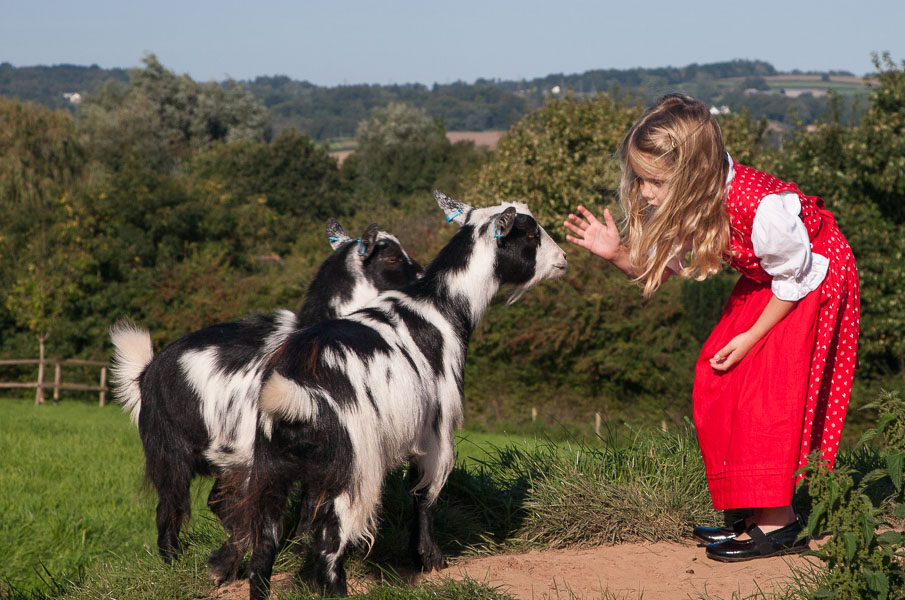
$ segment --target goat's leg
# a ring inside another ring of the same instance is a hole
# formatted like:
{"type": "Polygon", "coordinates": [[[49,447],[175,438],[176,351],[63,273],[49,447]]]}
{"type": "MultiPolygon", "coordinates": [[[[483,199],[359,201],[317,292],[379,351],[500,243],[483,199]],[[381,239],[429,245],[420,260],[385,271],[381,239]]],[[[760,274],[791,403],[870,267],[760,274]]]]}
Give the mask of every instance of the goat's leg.
{"type": "Polygon", "coordinates": [[[345,543],[341,536],[340,519],[335,510],[334,502],[330,501],[321,507],[313,522],[312,533],[312,549],[315,565],[315,576],[317,586],[324,595],[345,597],[347,593],[346,573],[343,564],[345,543]]]}
{"type": "Polygon", "coordinates": [[[407,479],[413,500],[414,514],[410,528],[410,550],[414,558],[424,571],[438,570],[446,567],[446,560],[434,538],[433,525],[432,503],[428,503],[426,491],[414,489],[422,477],[422,472],[418,465],[415,461],[410,461],[407,479]]]}
{"type": "Polygon", "coordinates": [[[267,490],[263,490],[259,497],[255,522],[251,525],[254,531],[253,538],[256,542],[249,560],[247,570],[249,582],[250,600],[263,600],[269,597],[270,582],[273,566],[279,547],[280,538],[282,533],[282,524],[288,491],[286,487],[277,485],[267,490]]]}
{"type": "Polygon", "coordinates": [[[227,492],[222,489],[222,481],[219,476],[216,477],[208,498],[208,505],[211,510],[221,521],[229,537],[220,548],[212,552],[208,561],[211,579],[216,586],[231,582],[236,579],[241,562],[247,548],[236,540],[229,522],[229,516],[235,499],[227,492]]]}
{"type": "MultiPolygon", "coordinates": [[[[179,532],[183,523],[190,515],[191,510],[189,490],[192,476],[192,472],[185,462],[178,459],[172,462],[173,467],[169,474],[155,469],[148,469],[149,476],[158,494],[158,502],[156,512],[157,540],[158,550],[164,561],[168,564],[182,553],[182,548],[179,538],[179,532]]],[[[164,461],[159,461],[160,466],[168,463],[164,461]]]]}

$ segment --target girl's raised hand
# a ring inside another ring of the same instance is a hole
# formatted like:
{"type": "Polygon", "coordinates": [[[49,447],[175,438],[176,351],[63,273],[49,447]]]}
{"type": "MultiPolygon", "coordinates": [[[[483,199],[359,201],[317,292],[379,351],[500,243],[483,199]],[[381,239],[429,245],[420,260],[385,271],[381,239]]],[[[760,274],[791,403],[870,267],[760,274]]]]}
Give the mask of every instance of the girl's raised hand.
{"type": "Polygon", "coordinates": [[[617,226],[608,209],[603,210],[604,223],[600,222],[592,213],[580,204],[576,210],[583,216],[580,217],[570,213],[564,224],[566,228],[573,232],[575,236],[569,235],[565,236],[568,241],[582,247],[608,260],[613,260],[619,252],[621,240],[617,226]]]}

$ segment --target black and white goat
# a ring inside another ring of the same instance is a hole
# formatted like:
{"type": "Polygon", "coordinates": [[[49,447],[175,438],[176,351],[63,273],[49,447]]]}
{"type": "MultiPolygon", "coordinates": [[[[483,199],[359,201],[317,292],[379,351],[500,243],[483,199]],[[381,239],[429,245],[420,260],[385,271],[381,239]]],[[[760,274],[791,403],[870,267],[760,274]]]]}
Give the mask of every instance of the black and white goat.
{"type": "MultiPolygon", "coordinates": [[[[195,475],[217,475],[222,468],[250,464],[258,419],[258,396],[264,371],[274,351],[282,347],[291,332],[322,320],[339,317],[364,305],[385,290],[399,288],[421,275],[421,267],[407,255],[396,237],[371,224],[359,240],[352,240],[333,218],[326,225],[333,252],[320,267],[308,290],[306,300],[297,314],[287,310],[207,327],[182,337],[154,356],[149,333],[127,320],[116,323],[110,331],[114,349],[113,367],[117,397],[137,424],[146,457],[146,475],[158,493],[156,518],[159,552],[167,562],[180,553],[179,530],[190,512],[189,484],[195,475]]],[[[227,503],[217,479],[207,502],[220,519],[227,503]]],[[[244,550],[228,543],[218,553],[244,550]]]]}
{"type": "MultiPolygon", "coordinates": [[[[365,307],[339,320],[325,321],[291,334],[272,355],[260,394],[261,419],[252,465],[223,474],[241,499],[226,512],[236,534],[253,547],[247,568],[252,600],[265,597],[280,536],[287,495],[294,482],[301,483],[303,517],[310,524],[317,585],[330,595],[346,595],[343,556],[349,543],[373,540],[383,480],[388,471],[409,460],[416,507],[416,528],[412,541],[425,569],[440,568],[445,561],[433,538],[430,510],[454,465],[453,431],[462,422],[464,371],[468,340],[501,285],[515,286],[510,303],[540,281],[560,276],[566,270],[566,254],[539,225],[523,203],[486,208],[472,208],[437,192],[435,197],[448,218],[462,227],[419,278],[400,290],[384,292],[365,307]]],[[[219,572],[236,567],[216,564],[219,572]]]]}

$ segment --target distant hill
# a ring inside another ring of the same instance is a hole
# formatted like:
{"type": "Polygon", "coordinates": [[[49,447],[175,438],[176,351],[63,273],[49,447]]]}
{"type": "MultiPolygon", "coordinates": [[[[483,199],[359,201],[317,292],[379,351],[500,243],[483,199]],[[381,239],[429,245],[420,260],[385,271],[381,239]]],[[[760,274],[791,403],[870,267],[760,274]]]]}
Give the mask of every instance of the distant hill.
{"type": "MultiPolygon", "coordinates": [[[[734,60],[725,62],[679,67],[592,70],[579,74],[552,74],[545,77],[518,81],[479,79],[473,83],[380,85],[367,84],[324,87],[282,76],[269,76],[241,82],[269,110],[274,130],[294,127],[321,141],[354,136],[358,123],[367,118],[373,108],[393,102],[406,102],[424,108],[431,116],[441,119],[448,131],[473,131],[504,130],[550,97],[571,92],[579,97],[604,92],[632,96],[647,104],[665,93],[680,92],[697,97],[713,105],[736,111],[747,108],[756,119],[765,116],[780,127],[797,119],[809,123],[828,110],[828,91],[847,97],[866,92],[868,83],[850,73],[841,71],[780,73],[769,63],[753,60],[734,60]]],[[[69,65],[18,67],[3,62],[0,66],[0,94],[40,103],[55,109],[72,107],[67,93],[91,94],[102,83],[109,80],[128,81],[128,70],[69,65]]]]}
{"type": "Polygon", "coordinates": [[[73,102],[63,94],[90,94],[106,81],[115,80],[123,82],[129,82],[128,71],[123,69],[103,69],[95,65],[87,67],[68,64],[49,66],[14,67],[10,63],[5,62],[0,65],[0,95],[38,103],[53,109],[62,109],[71,108],[73,102]]]}

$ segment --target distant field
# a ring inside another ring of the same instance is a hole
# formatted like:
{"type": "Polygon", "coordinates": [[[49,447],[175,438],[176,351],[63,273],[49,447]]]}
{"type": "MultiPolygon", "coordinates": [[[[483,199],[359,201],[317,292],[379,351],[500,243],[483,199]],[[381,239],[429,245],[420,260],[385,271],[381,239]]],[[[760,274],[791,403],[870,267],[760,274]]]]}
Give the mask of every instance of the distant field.
{"type": "MultiPolygon", "coordinates": [[[[491,131],[451,131],[447,132],[446,136],[452,144],[462,141],[473,141],[477,147],[485,147],[492,150],[496,149],[499,140],[506,132],[502,130],[495,130],[491,131]]],[[[340,165],[346,157],[353,152],[356,146],[356,141],[352,138],[345,138],[329,141],[330,155],[338,159],[340,165]]]]}

